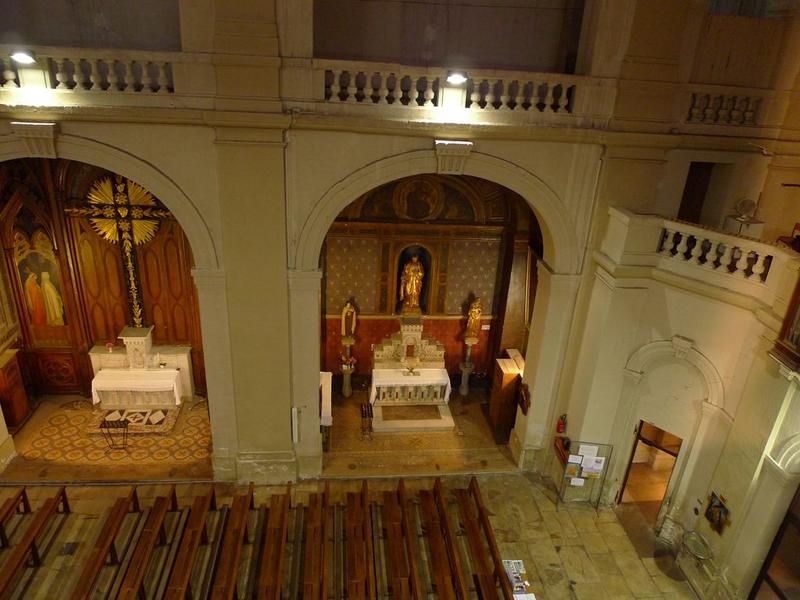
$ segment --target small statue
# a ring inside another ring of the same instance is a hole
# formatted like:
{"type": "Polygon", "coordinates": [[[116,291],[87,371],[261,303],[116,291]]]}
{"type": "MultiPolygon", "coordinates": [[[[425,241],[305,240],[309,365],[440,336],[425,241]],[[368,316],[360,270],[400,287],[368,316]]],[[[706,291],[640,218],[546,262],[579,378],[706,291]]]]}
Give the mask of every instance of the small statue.
{"type": "Polygon", "coordinates": [[[342,338],[354,336],[357,319],[357,313],[355,308],[349,300],[343,308],[341,315],[341,332],[342,338]]]}
{"type": "Polygon", "coordinates": [[[405,264],[400,281],[400,290],[399,299],[403,302],[402,309],[402,313],[420,313],[420,307],[419,303],[425,271],[423,265],[419,261],[419,255],[413,255],[410,261],[405,264]]]}
{"type": "Polygon", "coordinates": [[[483,311],[481,303],[479,298],[477,298],[469,305],[467,325],[465,335],[465,339],[470,338],[478,338],[481,327],[481,316],[483,311]]]}

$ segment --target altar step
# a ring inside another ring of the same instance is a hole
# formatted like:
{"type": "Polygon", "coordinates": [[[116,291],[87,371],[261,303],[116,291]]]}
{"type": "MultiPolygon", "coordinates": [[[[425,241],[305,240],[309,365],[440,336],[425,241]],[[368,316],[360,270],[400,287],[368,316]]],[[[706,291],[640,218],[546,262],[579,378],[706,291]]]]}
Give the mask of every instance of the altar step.
{"type": "MultiPolygon", "coordinates": [[[[256,505],[252,486],[233,495],[231,502],[217,504],[212,485],[189,501],[177,502],[174,486],[159,488],[158,497],[141,501],[135,489],[111,492],[103,500],[107,508],[99,518],[77,512],[55,512],[60,498],[50,488],[31,500],[32,512],[26,512],[17,489],[2,495],[9,500],[0,507],[0,524],[5,525],[10,545],[0,550],[0,582],[8,582],[0,592],[2,598],[281,598],[312,600],[372,598],[513,598],[504,575],[492,528],[475,478],[466,489],[445,490],[440,480],[411,496],[400,480],[395,490],[372,495],[365,481],[358,491],[348,491],[334,503],[328,487],[311,493],[293,494],[290,486],[256,505]],[[29,566],[18,557],[35,555],[19,545],[28,543],[33,538],[39,566],[29,566]]],[[[69,488],[65,495],[81,496],[81,487],[69,488]]]]}

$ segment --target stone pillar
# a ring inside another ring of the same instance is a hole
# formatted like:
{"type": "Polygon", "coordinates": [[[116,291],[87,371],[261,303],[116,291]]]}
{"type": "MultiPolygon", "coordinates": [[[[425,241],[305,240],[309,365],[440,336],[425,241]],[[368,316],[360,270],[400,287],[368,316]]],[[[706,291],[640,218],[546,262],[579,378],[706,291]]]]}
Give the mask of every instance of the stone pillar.
{"type": "Polygon", "coordinates": [[[578,50],[576,73],[586,75],[615,78],[620,76],[623,59],[627,53],[630,34],[636,8],[636,0],[586,0],[578,50]]]}
{"type": "Polygon", "coordinates": [[[291,403],[297,414],[297,428],[298,436],[294,445],[297,458],[299,477],[306,478],[319,476],[322,469],[322,440],[320,430],[319,405],[319,362],[321,334],[320,329],[320,299],[321,271],[289,270],[291,362],[291,403]]]}
{"type": "Polygon", "coordinates": [[[550,433],[559,379],[562,369],[579,283],[579,275],[553,274],[542,261],[537,264],[538,277],[537,296],[533,312],[531,328],[528,341],[523,381],[529,385],[532,403],[527,415],[518,410],[514,429],[511,434],[510,446],[515,459],[522,468],[528,469],[541,468],[541,461],[537,461],[537,455],[547,454],[540,452],[551,439],[550,433]]]}
{"type": "Polygon", "coordinates": [[[215,480],[236,480],[236,457],[238,449],[237,426],[231,359],[231,354],[225,272],[220,270],[215,271],[194,269],[192,273],[198,297],[202,334],[207,386],[208,404],[212,434],[213,452],[212,458],[215,480]]]}

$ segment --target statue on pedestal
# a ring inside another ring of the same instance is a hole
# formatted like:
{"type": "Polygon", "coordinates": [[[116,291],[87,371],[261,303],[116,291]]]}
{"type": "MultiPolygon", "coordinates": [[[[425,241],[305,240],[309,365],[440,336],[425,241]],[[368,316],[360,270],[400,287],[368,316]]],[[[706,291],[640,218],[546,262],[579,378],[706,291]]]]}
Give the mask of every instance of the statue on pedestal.
{"type": "Polygon", "coordinates": [[[464,341],[467,348],[466,353],[465,361],[459,365],[462,372],[462,377],[459,392],[462,396],[467,396],[469,392],[469,377],[474,368],[471,358],[472,347],[479,342],[479,335],[481,327],[482,305],[479,298],[475,298],[470,304],[467,317],[467,325],[464,337],[464,341]]]}
{"type": "Polygon", "coordinates": [[[421,312],[419,301],[425,274],[424,268],[417,255],[413,255],[410,261],[405,264],[400,281],[400,289],[399,298],[402,302],[402,314],[417,314],[421,312]]]}
{"type": "Polygon", "coordinates": [[[356,359],[352,355],[352,347],[356,341],[354,336],[357,319],[357,312],[352,303],[348,301],[343,308],[341,315],[341,327],[342,343],[345,348],[345,354],[341,355],[342,363],[340,367],[343,376],[342,393],[345,398],[350,397],[352,393],[351,377],[355,367],[356,359]]]}
{"type": "MultiPolygon", "coordinates": [[[[347,345],[346,339],[350,339],[354,340],[354,336],[357,320],[357,311],[350,301],[348,301],[343,308],[341,315],[341,333],[343,344],[347,345]]],[[[354,341],[349,344],[354,344],[354,341]]]]}

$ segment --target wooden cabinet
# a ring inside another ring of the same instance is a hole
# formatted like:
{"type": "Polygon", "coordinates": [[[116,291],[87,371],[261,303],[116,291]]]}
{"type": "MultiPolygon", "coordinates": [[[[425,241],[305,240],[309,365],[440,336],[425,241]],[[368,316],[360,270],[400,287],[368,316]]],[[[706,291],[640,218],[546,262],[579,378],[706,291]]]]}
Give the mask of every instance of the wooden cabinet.
{"type": "Polygon", "coordinates": [[[496,443],[507,443],[515,422],[517,402],[516,402],[519,379],[519,369],[514,360],[509,358],[500,358],[495,361],[489,406],[489,417],[496,443]]]}
{"type": "Polygon", "coordinates": [[[8,350],[0,354],[0,404],[7,427],[13,427],[19,425],[28,414],[29,410],[28,400],[16,356],[18,350],[8,350]]]}

